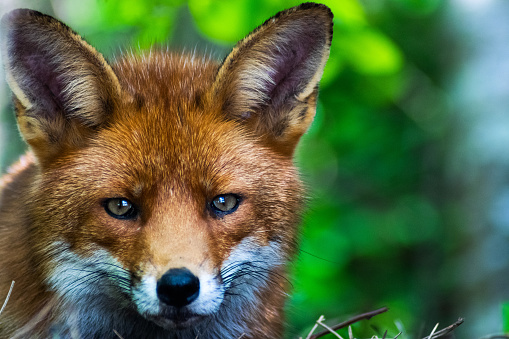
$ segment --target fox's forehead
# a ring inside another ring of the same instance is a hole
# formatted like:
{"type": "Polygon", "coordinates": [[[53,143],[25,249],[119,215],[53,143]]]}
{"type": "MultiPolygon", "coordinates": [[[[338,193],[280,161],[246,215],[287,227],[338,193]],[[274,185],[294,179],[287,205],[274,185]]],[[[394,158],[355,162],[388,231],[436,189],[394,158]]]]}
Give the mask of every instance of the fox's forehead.
{"type": "Polygon", "coordinates": [[[184,174],[191,171],[214,172],[217,167],[225,167],[246,159],[252,151],[252,143],[233,132],[236,125],[225,121],[226,126],[231,126],[232,129],[228,130],[217,122],[211,123],[199,122],[195,119],[182,120],[178,123],[172,122],[166,124],[154,111],[154,116],[141,114],[138,119],[129,119],[128,121],[113,125],[99,135],[93,145],[95,153],[102,153],[107,163],[111,162],[133,168],[141,168],[152,171],[156,174],[161,170],[165,174],[171,175],[184,174]]]}
{"type": "Polygon", "coordinates": [[[123,100],[130,100],[140,107],[145,106],[155,106],[159,108],[176,108],[180,105],[190,106],[201,105],[204,96],[210,88],[218,69],[219,65],[216,61],[204,56],[202,57],[195,54],[175,54],[158,51],[148,51],[138,55],[128,54],[116,60],[112,67],[124,91],[123,100]]]}
{"type": "Polygon", "coordinates": [[[152,161],[160,161],[178,163],[200,163],[197,159],[208,158],[214,161],[215,156],[229,148],[229,144],[242,143],[245,135],[240,136],[234,130],[241,128],[240,124],[227,118],[221,111],[221,104],[214,99],[210,92],[218,65],[215,61],[193,55],[170,54],[152,51],[141,55],[129,55],[116,61],[114,68],[122,87],[123,94],[102,137],[112,140],[104,140],[103,144],[115,143],[125,148],[124,153],[137,152],[137,158],[146,157],[152,161]]]}

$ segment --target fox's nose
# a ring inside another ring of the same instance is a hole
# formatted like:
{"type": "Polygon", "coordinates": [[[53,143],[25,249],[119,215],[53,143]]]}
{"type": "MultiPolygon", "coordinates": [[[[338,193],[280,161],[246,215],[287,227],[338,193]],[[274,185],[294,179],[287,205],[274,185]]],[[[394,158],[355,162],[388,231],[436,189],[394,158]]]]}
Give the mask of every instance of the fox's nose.
{"type": "Polygon", "coordinates": [[[200,285],[199,279],[186,268],[174,268],[167,271],[157,282],[157,294],[159,299],[166,304],[172,306],[180,308],[189,304],[195,300],[198,297],[200,285]]]}

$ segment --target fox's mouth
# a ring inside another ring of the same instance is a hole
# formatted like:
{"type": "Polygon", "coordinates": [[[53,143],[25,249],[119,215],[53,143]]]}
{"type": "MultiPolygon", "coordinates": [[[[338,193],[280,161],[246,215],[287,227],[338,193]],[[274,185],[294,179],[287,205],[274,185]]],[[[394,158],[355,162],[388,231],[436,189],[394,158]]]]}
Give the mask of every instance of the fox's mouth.
{"type": "Polygon", "coordinates": [[[147,318],[157,325],[166,329],[182,329],[187,328],[199,322],[208,316],[201,315],[186,311],[182,310],[175,311],[167,312],[157,315],[152,315],[147,318]]]}

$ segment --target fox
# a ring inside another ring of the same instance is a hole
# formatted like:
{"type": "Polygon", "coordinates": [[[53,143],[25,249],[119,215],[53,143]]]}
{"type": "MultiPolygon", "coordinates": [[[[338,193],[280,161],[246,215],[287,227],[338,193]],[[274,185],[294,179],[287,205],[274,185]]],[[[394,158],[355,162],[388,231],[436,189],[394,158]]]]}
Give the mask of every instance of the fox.
{"type": "Polygon", "coordinates": [[[110,62],[60,20],[33,10],[18,9],[4,15],[1,21],[1,48],[7,83],[11,90],[18,129],[29,150],[0,178],[0,299],[13,290],[0,316],[0,338],[245,338],[282,338],[285,330],[285,307],[291,287],[289,269],[298,251],[299,228],[306,200],[306,191],[294,160],[295,148],[315,117],[319,83],[330,51],[334,16],[326,5],[305,2],[273,16],[237,43],[222,61],[196,54],[171,52],[161,48],[122,54],[110,62]]]}

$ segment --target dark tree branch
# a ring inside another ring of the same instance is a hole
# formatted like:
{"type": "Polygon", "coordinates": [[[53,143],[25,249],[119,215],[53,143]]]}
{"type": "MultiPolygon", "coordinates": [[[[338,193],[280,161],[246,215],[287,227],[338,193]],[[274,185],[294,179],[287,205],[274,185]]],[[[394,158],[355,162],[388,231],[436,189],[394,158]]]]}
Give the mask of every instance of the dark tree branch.
{"type": "MultiPolygon", "coordinates": [[[[336,325],[327,328],[327,330],[322,331],[316,334],[311,334],[306,338],[311,339],[316,339],[331,333],[331,330],[334,331],[344,328],[357,322],[365,319],[369,319],[377,315],[388,311],[388,307],[384,307],[379,309],[369,312],[358,315],[346,321],[336,325]]],[[[429,336],[424,337],[423,339],[433,339],[442,337],[452,332],[465,321],[460,317],[456,322],[449,326],[443,329],[433,333],[429,336]]],[[[321,322],[324,317],[319,317],[321,318],[317,321],[317,325],[325,325],[321,322]]],[[[383,338],[386,338],[387,330],[384,334],[383,338]]]]}
{"type": "Polygon", "coordinates": [[[464,320],[463,318],[459,318],[455,323],[437,332],[432,334],[431,336],[427,336],[422,339],[429,339],[438,338],[446,335],[450,333],[464,322],[464,320]]]}
{"type": "MultiPolygon", "coordinates": [[[[346,321],[336,325],[330,327],[335,331],[344,328],[348,326],[361,320],[368,319],[369,319],[377,315],[385,312],[388,311],[388,307],[385,307],[369,312],[358,315],[346,321]]],[[[331,332],[329,330],[325,330],[323,331],[318,333],[310,336],[307,338],[312,339],[316,339],[321,337],[331,332]]]]}

